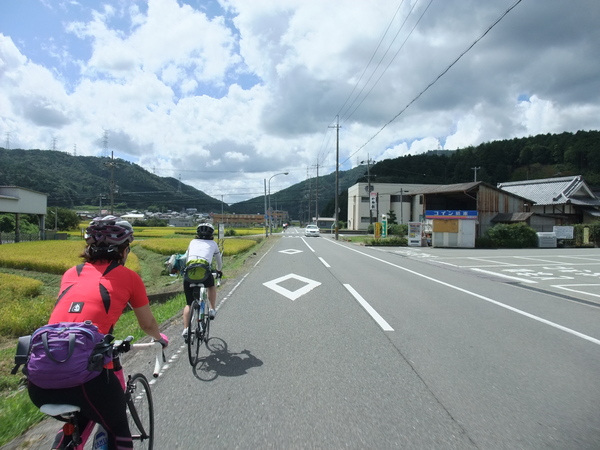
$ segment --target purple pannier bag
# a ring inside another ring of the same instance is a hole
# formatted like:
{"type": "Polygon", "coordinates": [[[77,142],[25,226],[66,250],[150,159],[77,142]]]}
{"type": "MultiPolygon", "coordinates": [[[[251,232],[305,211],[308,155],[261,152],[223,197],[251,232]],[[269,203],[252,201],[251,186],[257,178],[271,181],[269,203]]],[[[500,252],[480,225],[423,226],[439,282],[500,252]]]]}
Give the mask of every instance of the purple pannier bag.
{"type": "Polygon", "coordinates": [[[31,337],[30,352],[25,372],[30,382],[42,388],[49,389],[57,389],[74,387],[83,384],[99,375],[104,367],[111,360],[110,343],[112,336],[100,333],[90,320],[82,323],[65,322],[46,325],[36,330],[31,337]]]}

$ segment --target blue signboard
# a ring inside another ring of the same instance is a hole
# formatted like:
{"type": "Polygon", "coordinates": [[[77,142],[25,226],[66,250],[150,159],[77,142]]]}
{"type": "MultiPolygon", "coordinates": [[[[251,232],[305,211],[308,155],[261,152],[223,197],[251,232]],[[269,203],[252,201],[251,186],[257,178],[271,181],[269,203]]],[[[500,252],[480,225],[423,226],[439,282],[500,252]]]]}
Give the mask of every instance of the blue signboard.
{"type": "Polygon", "coordinates": [[[477,219],[479,213],[475,210],[426,210],[426,218],[429,219],[477,219]]]}

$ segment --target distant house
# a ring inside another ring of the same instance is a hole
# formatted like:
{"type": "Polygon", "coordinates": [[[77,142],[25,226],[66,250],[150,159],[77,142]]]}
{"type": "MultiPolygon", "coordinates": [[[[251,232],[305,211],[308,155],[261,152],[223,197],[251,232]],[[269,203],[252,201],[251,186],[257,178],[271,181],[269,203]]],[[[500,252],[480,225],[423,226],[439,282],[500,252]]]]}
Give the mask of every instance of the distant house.
{"type": "MultiPolygon", "coordinates": [[[[527,206],[526,211],[532,215],[528,220],[528,224],[533,215],[537,216],[538,225],[542,221],[548,225],[567,225],[592,222],[600,219],[600,201],[581,176],[564,177],[521,181],[516,182],[498,183],[497,188],[531,200],[532,204],[527,206]]],[[[541,229],[533,223],[529,224],[539,231],[551,231],[551,229],[541,229]]],[[[507,218],[498,217],[496,222],[505,222],[507,218]]],[[[512,221],[525,221],[523,220],[508,220],[512,221]]]]}

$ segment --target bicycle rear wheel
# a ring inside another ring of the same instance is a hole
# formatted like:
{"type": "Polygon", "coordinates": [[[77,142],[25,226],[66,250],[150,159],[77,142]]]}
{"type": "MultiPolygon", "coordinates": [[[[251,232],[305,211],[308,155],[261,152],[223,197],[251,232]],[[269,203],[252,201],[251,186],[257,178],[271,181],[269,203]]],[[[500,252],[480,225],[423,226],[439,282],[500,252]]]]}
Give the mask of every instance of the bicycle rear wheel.
{"type": "Polygon", "coordinates": [[[203,342],[206,343],[208,342],[209,338],[210,325],[211,321],[209,315],[209,303],[207,299],[204,300],[205,306],[205,312],[204,317],[202,321],[204,333],[203,334],[203,342]]]}
{"type": "Polygon", "coordinates": [[[128,379],[126,396],[128,409],[128,421],[133,441],[133,448],[137,450],[153,450],[154,428],[154,421],[153,402],[149,383],[145,376],[140,373],[136,373],[128,379]]]}
{"type": "Polygon", "coordinates": [[[197,363],[200,345],[202,344],[201,338],[202,332],[201,334],[200,310],[200,306],[197,300],[194,300],[190,306],[190,317],[188,325],[188,350],[189,362],[193,367],[197,363]]]}

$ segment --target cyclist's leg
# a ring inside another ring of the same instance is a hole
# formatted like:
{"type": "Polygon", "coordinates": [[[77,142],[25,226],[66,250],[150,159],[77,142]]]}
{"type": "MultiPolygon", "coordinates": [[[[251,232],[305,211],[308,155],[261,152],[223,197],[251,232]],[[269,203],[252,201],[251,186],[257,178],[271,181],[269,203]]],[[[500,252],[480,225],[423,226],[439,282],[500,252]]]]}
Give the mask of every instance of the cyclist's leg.
{"type": "Polygon", "coordinates": [[[217,289],[214,285],[212,286],[207,288],[208,297],[210,304],[210,308],[215,310],[216,306],[217,294],[217,289]]]}
{"type": "Polygon", "coordinates": [[[207,290],[207,294],[210,304],[210,308],[213,310],[217,309],[216,308],[217,290],[215,286],[215,281],[214,277],[211,272],[209,276],[206,281],[203,283],[207,290]]]}
{"type": "Polygon", "coordinates": [[[122,449],[132,449],[133,445],[127,419],[125,394],[120,381],[113,371],[104,369],[100,375],[82,386],[83,393],[87,402],[81,406],[81,412],[92,420],[102,425],[107,433],[109,449],[121,450],[122,449]]]}
{"type": "Polygon", "coordinates": [[[190,317],[190,306],[193,300],[193,288],[191,288],[188,282],[184,281],[183,284],[184,292],[186,299],[186,305],[183,311],[183,329],[185,330],[188,325],[190,317]]]}

